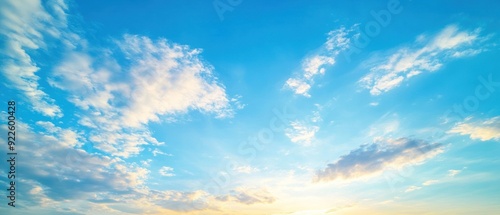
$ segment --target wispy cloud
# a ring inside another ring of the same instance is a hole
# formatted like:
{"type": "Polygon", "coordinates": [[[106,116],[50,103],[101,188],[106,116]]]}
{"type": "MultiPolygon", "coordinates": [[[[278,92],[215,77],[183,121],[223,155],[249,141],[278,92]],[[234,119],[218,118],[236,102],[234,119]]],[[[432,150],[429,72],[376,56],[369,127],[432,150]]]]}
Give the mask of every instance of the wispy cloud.
{"type": "Polygon", "coordinates": [[[428,180],[424,182],[421,184],[424,186],[429,186],[435,184],[439,182],[439,180],[428,180]]]}
{"type": "Polygon", "coordinates": [[[351,43],[350,38],[352,38],[351,34],[353,34],[353,28],[347,30],[344,26],[338,29],[330,31],[326,42],[313,54],[303,59],[300,72],[287,80],[285,84],[285,87],[293,90],[295,94],[310,97],[309,91],[314,82],[315,77],[325,73],[326,68],[335,64],[335,59],[341,51],[343,51],[347,49],[351,43]]]}
{"type": "Polygon", "coordinates": [[[79,40],[67,32],[66,14],[67,6],[63,1],[43,1],[10,0],[2,2],[2,8],[0,8],[0,34],[5,40],[2,44],[0,71],[8,81],[8,87],[18,90],[23,99],[27,100],[33,107],[34,110],[47,116],[54,117],[61,117],[63,114],[59,106],[55,104],[55,100],[50,97],[40,86],[39,81],[40,77],[36,74],[40,69],[32,59],[28,53],[47,48],[46,39],[56,39],[60,41],[64,44],[72,44],[68,41],[79,40]]]}
{"type": "Polygon", "coordinates": [[[341,156],[339,160],[330,164],[323,170],[317,172],[315,181],[330,181],[340,179],[353,179],[370,175],[378,174],[391,167],[402,167],[407,165],[418,164],[443,152],[443,146],[438,143],[430,143],[425,141],[406,138],[403,138],[394,140],[390,139],[360,146],[359,148],[350,152],[349,154],[341,156]]]}
{"type": "Polygon", "coordinates": [[[285,131],[286,136],[293,142],[296,143],[306,146],[310,145],[314,139],[316,132],[320,131],[319,130],[319,127],[314,125],[310,125],[304,122],[298,121],[294,121],[290,123],[291,128],[287,128],[285,131]]]}
{"type": "MultiPolygon", "coordinates": [[[[372,95],[379,95],[389,91],[397,87],[406,80],[425,72],[431,72],[439,70],[447,60],[454,58],[472,56],[485,51],[485,49],[481,43],[488,39],[488,36],[480,36],[480,28],[472,31],[462,30],[456,25],[451,25],[446,27],[438,33],[432,37],[420,36],[415,43],[416,45],[412,47],[403,47],[398,49],[388,56],[381,59],[383,60],[376,60],[375,63],[370,63],[370,72],[362,78],[359,82],[364,88],[369,89],[372,95]]],[[[369,60],[371,62],[375,61],[369,60]]]]}
{"type": "Polygon", "coordinates": [[[173,174],[174,169],[172,167],[164,166],[159,169],[159,174],[163,176],[170,177],[175,176],[174,172],[173,174]]]}
{"type": "Polygon", "coordinates": [[[448,176],[453,177],[459,174],[459,172],[460,174],[462,170],[460,170],[450,169],[452,170],[448,170],[448,176]]]}
{"type": "Polygon", "coordinates": [[[159,155],[172,156],[174,155],[167,153],[166,153],[156,148],[152,151],[153,156],[157,157],[155,156],[159,155]]]}
{"type": "Polygon", "coordinates": [[[473,120],[472,118],[468,118],[463,121],[456,124],[453,128],[448,131],[448,133],[454,133],[462,135],[468,135],[472,139],[477,139],[482,141],[495,140],[500,140],[500,117],[495,117],[483,120],[473,120]]]}
{"type": "Polygon", "coordinates": [[[422,187],[415,186],[411,186],[409,187],[404,191],[407,192],[411,192],[421,189],[422,187]]]}
{"type": "Polygon", "coordinates": [[[79,133],[73,130],[69,129],[65,129],[58,127],[51,122],[41,121],[37,121],[36,124],[45,130],[44,134],[53,137],[53,138],[61,140],[61,143],[67,144],[64,146],[71,147],[81,146],[82,142],[82,140],[85,141],[84,136],[79,133]]]}
{"type": "Polygon", "coordinates": [[[238,166],[233,169],[235,172],[240,173],[250,174],[252,173],[259,172],[260,170],[259,168],[250,166],[251,165],[246,165],[242,166],[238,166]]]}
{"type": "Polygon", "coordinates": [[[228,195],[217,197],[218,200],[223,201],[233,201],[244,204],[249,205],[261,203],[268,204],[272,203],[276,200],[274,196],[269,193],[266,189],[260,188],[249,189],[245,188],[238,188],[236,189],[231,191],[229,195],[228,195]]]}
{"type": "Polygon", "coordinates": [[[285,129],[285,135],[289,138],[291,142],[299,144],[303,146],[308,146],[312,145],[312,144],[315,139],[316,134],[320,129],[320,124],[323,120],[321,114],[321,110],[323,109],[323,105],[315,104],[315,110],[312,111],[311,114],[306,115],[303,119],[299,119],[288,122],[290,123],[289,127],[285,129]]]}

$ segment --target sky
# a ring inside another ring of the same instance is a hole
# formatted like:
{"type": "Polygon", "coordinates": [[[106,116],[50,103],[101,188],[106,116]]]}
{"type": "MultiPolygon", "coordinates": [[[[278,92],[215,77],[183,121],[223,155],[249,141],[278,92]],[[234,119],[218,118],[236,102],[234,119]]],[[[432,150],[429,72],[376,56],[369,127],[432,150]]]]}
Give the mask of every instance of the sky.
{"type": "Polygon", "coordinates": [[[434,214],[500,214],[500,208],[500,74],[499,56],[500,2],[491,0],[470,1],[432,0],[329,1],[199,0],[144,1],[126,0],[0,0],[0,118],[1,123],[0,154],[0,183],[2,196],[9,196],[11,182],[15,182],[15,208],[8,204],[12,199],[3,197],[0,204],[0,214],[215,214],[269,215],[434,214]],[[9,179],[8,133],[10,120],[15,122],[15,180],[9,179]]]}

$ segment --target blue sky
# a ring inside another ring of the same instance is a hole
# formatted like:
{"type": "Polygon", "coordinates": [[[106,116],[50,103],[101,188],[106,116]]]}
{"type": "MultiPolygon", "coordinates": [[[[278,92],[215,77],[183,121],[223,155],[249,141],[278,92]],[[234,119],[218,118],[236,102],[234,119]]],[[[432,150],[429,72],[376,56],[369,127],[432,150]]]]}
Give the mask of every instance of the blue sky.
{"type": "MultiPolygon", "coordinates": [[[[334,1],[307,1],[273,2],[256,0],[174,1],[125,1],[5,0],[0,3],[1,78],[2,124],[7,125],[7,101],[14,100],[16,104],[17,145],[16,208],[9,207],[7,197],[0,206],[0,213],[17,214],[292,214],[500,214],[499,157],[500,143],[500,67],[497,63],[499,54],[499,4],[495,1],[364,1],[357,3],[334,1]]],[[[8,163],[3,162],[0,172],[0,185],[8,187],[8,163]]],[[[0,140],[2,158],[7,159],[7,136],[0,140]]],[[[7,133],[7,126],[1,126],[2,133],[7,133]]]]}

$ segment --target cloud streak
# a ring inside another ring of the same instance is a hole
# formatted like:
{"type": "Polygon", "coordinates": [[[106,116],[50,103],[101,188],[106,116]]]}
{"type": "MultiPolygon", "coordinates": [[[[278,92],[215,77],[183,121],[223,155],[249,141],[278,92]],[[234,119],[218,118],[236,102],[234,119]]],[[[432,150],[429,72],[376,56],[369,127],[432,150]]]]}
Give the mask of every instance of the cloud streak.
{"type": "Polygon", "coordinates": [[[51,117],[62,117],[62,112],[59,106],[55,104],[55,100],[50,97],[40,86],[39,81],[40,77],[36,74],[40,69],[30,56],[30,53],[47,48],[46,39],[56,39],[68,44],[69,37],[66,34],[66,15],[67,5],[62,1],[50,1],[46,2],[36,1],[17,0],[15,1],[4,1],[0,10],[0,34],[5,40],[2,44],[2,48],[0,70],[3,75],[8,81],[8,87],[18,90],[25,100],[29,101],[35,111],[51,117]]]}
{"type": "Polygon", "coordinates": [[[468,135],[471,139],[475,139],[483,141],[494,140],[500,140],[500,117],[498,116],[492,118],[486,119],[482,121],[472,121],[471,118],[467,118],[464,122],[457,123],[454,127],[449,130],[448,133],[463,135],[468,135]]]}
{"type": "Polygon", "coordinates": [[[237,188],[237,189],[230,191],[230,194],[223,196],[221,196],[217,197],[218,200],[223,201],[232,201],[243,204],[247,205],[258,204],[268,204],[272,203],[276,200],[274,196],[270,194],[267,190],[262,188],[256,189],[251,189],[237,188]]]}
{"type": "Polygon", "coordinates": [[[389,139],[370,144],[362,145],[357,149],[353,150],[349,154],[341,156],[336,162],[328,164],[324,170],[317,171],[315,181],[331,181],[341,179],[347,180],[359,178],[366,176],[378,174],[391,167],[403,167],[408,165],[417,164],[435,156],[443,151],[443,146],[438,143],[430,143],[425,141],[405,138],[395,140],[389,139]]]}
{"type": "MultiPolygon", "coordinates": [[[[473,56],[486,50],[480,44],[489,37],[480,36],[480,28],[472,31],[462,30],[456,25],[449,25],[432,37],[420,36],[415,43],[415,47],[403,47],[398,49],[388,56],[381,58],[384,60],[376,60],[375,63],[370,63],[370,72],[359,80],[361,86],[369,90],[371,95],[379,95],[387,92],[401,85],[404,81],[423,73],[436,71],[440,69],[447,60],[455,58],[473,56]]],[[[367,62],[372,62],[375,60],[370,60],[367,62]]]]}
{"type": "Polygon", "coordinates": [[[301,71],[293,77],[287,79],[284,87],[293,91],[295,94],[310,97],[309,91],[314,83],[314,80],[317,76],[324,75],[326,68],[335,64],[335,59],[339,53],[349,48],[353,32],[353,28],[347,30],[344,26],[338,29],[328,32],[328,37],[325,43],[320,47],[318,51],[310,56],[307,57],[302,60],[301,71]]]}

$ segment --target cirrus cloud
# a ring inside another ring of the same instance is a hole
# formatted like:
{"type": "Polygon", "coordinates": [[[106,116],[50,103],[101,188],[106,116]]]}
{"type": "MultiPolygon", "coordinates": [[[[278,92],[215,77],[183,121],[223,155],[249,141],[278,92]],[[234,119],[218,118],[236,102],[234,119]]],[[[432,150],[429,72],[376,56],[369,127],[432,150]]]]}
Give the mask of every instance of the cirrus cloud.
{"type": "Polygon", "coordinates": [[[30,55],[33,52],[47,48],[46,40],[51,39],[61,40],[63,43],[70,44],[69,40],[75,40],[74,35],[67,33],[66,13],[67,5],[62,1],[52,1],[44,2],[37,0],[17,0],[15,1],[3,1],[0,10],[0,35],[3,41],[1,45],[2,51],[0,55],[2,59],[0,66],[0,72],[8,81],[8,87],[18,90],[23,99],[29,102],[35,111],[47,116],[54,117],[62,117],[62,110],[48,94],[44,92],[39,82],[40,78],[37,74],[40,68],[30,55]]]}
{"type": "Polygon", "coordinates": [[[308,92],[314,83],[315,77],[325,74],[326,68],[335,64],[335,60],[339,53],[345,50],[349,47],[351,42],[350,35],[353,34],[354,26],[347,30],[344,26],[329,32],[326,42],[313,54],[307,57],[302,60],[301,68],[301,72],[286,80],[285,88],[291,89],[295,94],[310,97],[308,92]]]}
{"type": "MultiPolygon", "coordinates": [[[[427,38],[424,36],[419,37],[415,43],[419,45],[415,47],[403,47],[399,48],[391,54],[375,61],[376,63],[370,63],[370,72],[359,80],[362,87],[368,89],[371,95],[379,95],[395,88],[402,84],[405,80],[423,73],[436,71],[441,68],[446,61],[451,58],[456,58],[476,55],[486,50],[481,44],[484,41],[489,37],[480,35],[480,29],[476,29],[471,31],[461,30],[457,25],[449,25],[431,38],[427,38]]],[[[372,62],[375,60],[367,60],[372,62]]]]}

